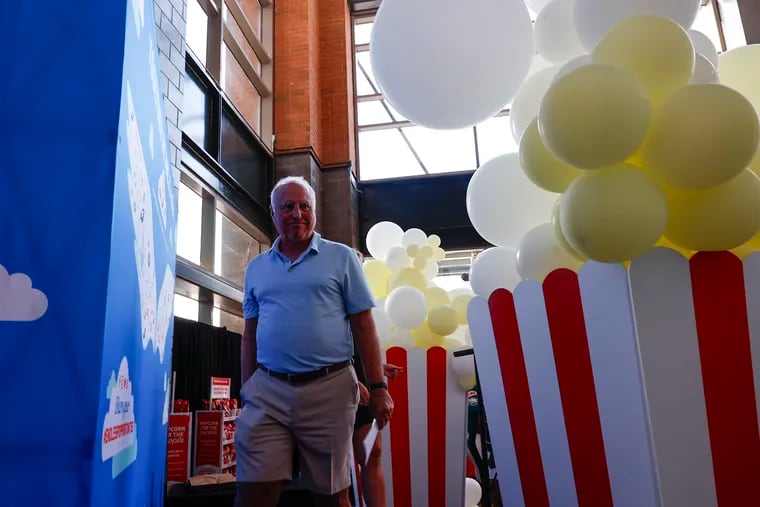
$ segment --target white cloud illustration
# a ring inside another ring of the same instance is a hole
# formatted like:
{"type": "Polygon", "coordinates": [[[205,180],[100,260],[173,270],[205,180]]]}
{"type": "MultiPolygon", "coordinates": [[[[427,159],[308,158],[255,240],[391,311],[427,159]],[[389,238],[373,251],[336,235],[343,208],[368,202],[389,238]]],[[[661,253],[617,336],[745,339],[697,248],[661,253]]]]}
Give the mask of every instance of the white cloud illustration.
{"type": "Polygon", "coordinates": [[[0,263],[0,321],[33,321],[38,319],[46,313],[48,306],[47,296],[41,291],[32,287],[32,281],[30,277],[22,273],[9,274],[7,270],[0,263]]]}

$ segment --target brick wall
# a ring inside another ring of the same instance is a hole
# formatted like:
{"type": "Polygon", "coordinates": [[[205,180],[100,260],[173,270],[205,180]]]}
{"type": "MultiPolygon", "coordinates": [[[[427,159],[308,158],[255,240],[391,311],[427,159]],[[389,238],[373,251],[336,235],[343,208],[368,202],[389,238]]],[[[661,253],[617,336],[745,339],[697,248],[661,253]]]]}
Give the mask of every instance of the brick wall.
{"type": "Polygon", "coordinates": [[[186,0],[154,0],[157,45],[159,54],[160,84],[164,98],[164,105],[167,121],[167,131],[170,147],[169,156],[175,172],[175,181],[179,186],[179,170],[181,159],[181,129],[185,66],[185,38],[187,7],[186,0]]]}

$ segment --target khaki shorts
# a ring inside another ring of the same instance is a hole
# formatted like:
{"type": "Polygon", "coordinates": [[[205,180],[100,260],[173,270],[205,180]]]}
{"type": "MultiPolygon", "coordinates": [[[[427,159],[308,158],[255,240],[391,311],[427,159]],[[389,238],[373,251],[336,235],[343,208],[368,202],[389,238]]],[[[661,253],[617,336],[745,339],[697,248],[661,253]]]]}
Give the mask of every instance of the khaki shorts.
{"type": "Polygon", "coordinates": [[[241,389],[243,407],[237,420],[235,436],[238,482],[292,481],[294,450],[298,450],[301,478],[306,486],[317,494],[331,495],[350,487],[351,444],[355,414],[359,399],[358,382],[353,366],[349,366],[310,382],[295,385],[273,377],[258,369],[241,389]]]}

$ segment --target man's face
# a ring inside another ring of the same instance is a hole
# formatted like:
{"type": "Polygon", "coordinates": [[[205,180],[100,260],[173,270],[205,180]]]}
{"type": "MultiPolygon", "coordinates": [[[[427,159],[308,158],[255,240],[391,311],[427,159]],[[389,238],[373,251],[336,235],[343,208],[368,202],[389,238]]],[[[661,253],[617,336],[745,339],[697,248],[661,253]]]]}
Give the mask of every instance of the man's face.
{"type": "Polygon", "coordinates": [[[293,243],[305,241],[310,239],[314,231],[316,214],[308,192],[299,184],[292,183],[283,186],[276,192],[275,200],[272,204],[272,215],[275,226],[279,234],[287,241],[293,243]]]}

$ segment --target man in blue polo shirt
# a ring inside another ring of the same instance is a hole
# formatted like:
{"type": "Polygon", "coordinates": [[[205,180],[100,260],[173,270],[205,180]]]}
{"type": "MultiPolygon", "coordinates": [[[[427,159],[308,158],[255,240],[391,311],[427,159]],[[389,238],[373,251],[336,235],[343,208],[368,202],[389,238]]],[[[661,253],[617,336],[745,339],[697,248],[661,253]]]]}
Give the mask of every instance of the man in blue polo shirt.
{"type": "Polygon", "coordinates": [[[276,507],[283,484],[292,479],[294,450],[298,450],[300,468],[320,506],[348,506],[351,439],[358,400],[358,382],[351,360],[355,343],[361,357],[370,391],[369,410],[382,428],[392,416],[393,404],[384,381],[379,345],[371,313],[374,302],[355,253],[347,246],[322,239],[314,230],[316,200],[314,190],[302,177],[288,177],[278,182],[271,193],[271,213],[279,236],[269,250],[251,261],[246,272],[243,304],[245,323],[241,352],[243,409],[237,420],[236,436],[238,492],[235,507],[276,507]]]}

